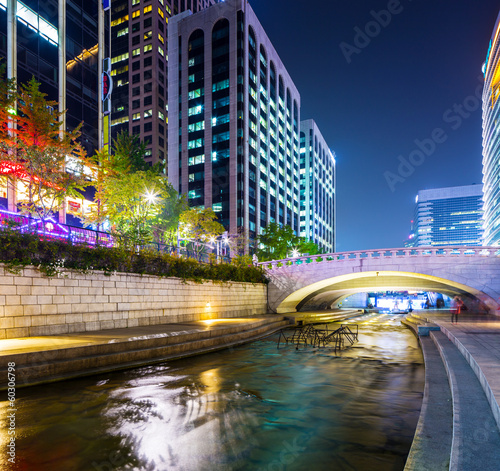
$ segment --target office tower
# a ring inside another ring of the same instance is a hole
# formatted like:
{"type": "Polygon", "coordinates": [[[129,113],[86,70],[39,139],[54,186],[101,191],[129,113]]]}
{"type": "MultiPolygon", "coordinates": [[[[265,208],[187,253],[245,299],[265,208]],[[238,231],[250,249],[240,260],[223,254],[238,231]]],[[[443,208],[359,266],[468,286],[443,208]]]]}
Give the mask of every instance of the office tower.
{"type": "Polygon", "coordinates": [[[483,67],[483,71],[485,80],[483,94],[483,180],[484,202],[484,245],[500,245],[500,156],[499,147],[500,143],[498,117],[500,110],[500,103],[498,99],[500,92],[500,71],[499,67],[500,53],[500,14],[496,22],[490,42],[486,61],[483,67]]]}
{"type": "Polygon", "coordinates": [[[414,246],[482,246],[482,184],[424,190],[419,191],[416,199],[415,218],[415,241],[414,246]]]}
{"type": "Polygon", "coordinates": [[[124,131],[138,136],[147,146],[145,160],[152,165],[166,159],[167,143],[167,69],[168,65],[167,46],[167,27],[170,16],[186,10],[196,12],[217,2],[213,0],[113,0],[111,18],[112,72],[114,87],[112,96],[111,131],[112,139],[116,139],[119,133],[124,131]]]}
{"type": "Polygon", "coordinates": [[[317,244],[321,249],[328,253],[335,251],[335,220],[336,216],[335,205],[335,157],[319,130],[314,120],[310,119],[300,122],[300,236],[310,240],[317,244]]]}
{"type": "MultiPolygon", "coordinates": [[[[101,79],[109,54],[109,49],[106,39],[109,35],[109,30],[106,26],[110,14],[104,10],[106,6],[95,0],[86,1],[80,0],[47,0],[43,2],[32,0],[0,0],[0,56],[7,65],[7,78],[16,78],[18,83],[26,83],[33,77],[41,83],[40,90],[47,94],[47,99],[58,101],[60,111],[68,110],[64,117],[64,126],[71,131],[83,121],[81,141],[89,156],[105,144],[107,139],[105,109],[106,102],[102,100],[103,84],[101,79]]],[[[16,210],[16,192],[1,182],[0,204],[12,210],[16,210]]],[[[74,202],[67,209],[69,213],[74,212],[78,215],[82,203],[74,202]]],[[[66,218],[65,214],[61,214],[62,220],[66,218]]]]}
{"type": "Polygon", "coordinates": [[[299,150],[300,96],[287,71],[249,4],[244,0],[230,0],[212,6],[196,14],[185,12],[171,19],[169,25],[169,49],[168,101],[169,111],[168,146],[168,178],[177,190],[188,196],[189,204],[194,207],[211,207],[218,215],[220,221],[232,235],[243,228],[253,240],[272,221],[290,226],[299,234],[299,150]]]}

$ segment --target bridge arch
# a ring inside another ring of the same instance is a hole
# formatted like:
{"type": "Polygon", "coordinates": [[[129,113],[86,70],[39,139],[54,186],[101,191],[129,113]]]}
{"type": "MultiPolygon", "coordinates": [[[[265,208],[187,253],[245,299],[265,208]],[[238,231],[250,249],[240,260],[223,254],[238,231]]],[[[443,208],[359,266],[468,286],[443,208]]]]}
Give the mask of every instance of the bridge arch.
{"type": "Polygon", "coordinates": [[[487,311],[495,312],[498,307],[497,301],[500,295],[500,249],[496,247],[451,247],[449,248],[389,249],[358,252],[347,252],[311,257],[303,257],[262,263],[270,280],[268,295],[270,309],[279,313],[294,312],[306,306],[312,308],[326,305],[334,307],[344,298],[354,293],[372,291],[405,291],[410,290],[439,292],[448,296],[459,295],[487,311]]]}

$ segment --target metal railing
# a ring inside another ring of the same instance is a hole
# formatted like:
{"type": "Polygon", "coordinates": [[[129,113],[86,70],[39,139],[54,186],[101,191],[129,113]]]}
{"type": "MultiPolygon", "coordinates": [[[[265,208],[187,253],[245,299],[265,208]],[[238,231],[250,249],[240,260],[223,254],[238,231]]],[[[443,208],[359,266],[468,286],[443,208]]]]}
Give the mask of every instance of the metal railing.
{"type": "Polygon", "coordinates": [[[279,260],[260,262],[257,264],[268,270],[273,270],[284,267],[306,264],[317,263],[336,263],[349,262],[355,260],[378,260],[394,258],[433,257],[500,257],[500,247],[496,246],[492,247],[475,247],[451,246],[449,247],[429,247],[413,248],[409,249],[405,248],[383,249],[359,251],[341,252],[326,254],[288,258],[279,260]]]}
{"type": "Polygon", "coordinates": [[[341,326],[333,330],[328,330],[328,324],[325,324],[325,329],[320,329],[310,324],[303,326],[299,326],[295,328],[290,332],[289,328],[280,330],[277,346],[278,350],[282,341],[287,345],[295,345],[297,351],[300,345],[306,346],[309,345],[313,347],[323,348],[327,347],[332,348],[336,351],[341,350],[347,346],[351,346],[358,341],[358,325],[352,325],[350,326],[341,324],[341,326]]]}
{"type": "MultiPolygon", "coordinates": [[[[51,216],[44,220],[4,210],[0,210],[0,229],[4,229],[8,228],[21,233],[36,233],[46,237],[69,242],[73,244],[82,244],[90,246],[97,246],[114,247],[127,242],[125,238],[107,232],[94,230],[94,229],[72,226],[60,223],[51,216]]],[[[213,257],[222,262],[230,262],[231,258],[227,255],[217,254],[215,246],[211,252],[208,247],[201,253],[185,246],[160,243],[158,242],[150,242],[142,244],[127,244],[135,247],[136,251],[153,250],[162,253],[167,253],[173,255],[177,255],[184,258],[193,258],[204,263],[209,263],[213,257]]]]}

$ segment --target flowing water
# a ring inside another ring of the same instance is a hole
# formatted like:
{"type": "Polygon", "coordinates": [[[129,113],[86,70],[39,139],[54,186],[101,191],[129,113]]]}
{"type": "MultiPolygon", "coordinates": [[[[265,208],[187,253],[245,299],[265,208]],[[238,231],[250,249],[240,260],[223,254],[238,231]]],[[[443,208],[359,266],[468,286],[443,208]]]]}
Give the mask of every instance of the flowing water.
{"type": "MultiPolygon", "coordinates": [[[[16,465],[10,468],[2,449],[0,453],[0,469],[45,471],[176,470],[264,470],[268,471],[319,470],[402,470],[412,441],[421,405],[424,383],[422,356],[416,339],[411,332],[401,325],[399,316],[364,316],[359,319],[360,339],[355,346],[336,354],[328,349],[276,347],[277,336],[232,349],[157,365],[17,390],[16,443],[16,465]]],[[[0,416],[5,417],[7,404],[0,401],[0,416]]]]}

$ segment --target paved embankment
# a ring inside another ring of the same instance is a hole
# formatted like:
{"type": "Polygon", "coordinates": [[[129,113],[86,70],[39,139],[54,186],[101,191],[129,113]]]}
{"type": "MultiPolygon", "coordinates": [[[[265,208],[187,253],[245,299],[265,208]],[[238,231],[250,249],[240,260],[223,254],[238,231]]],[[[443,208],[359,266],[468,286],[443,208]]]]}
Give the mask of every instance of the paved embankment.
{"type": "Polygon", "coordinates": [[[495,394],[500,386],[500,377],[494,374],[500,372],[500,337],[500,318],[494,316],[462,315],[459,324],[451,324],[449,313],[427,313],[410,316],[405,323],[415,331],[429,335],[419,337],[424,355],[426,370],[426,386],[420,419],[405,470],[454,470],[480,471],[500,469],[498,454],[500,447],[500,433],[498,425],[498,398],[495,394]],[[443,370],[446,371],[447,381],[443,381],[443,370]],[[448,463],[442,457],[448,452],[448,463]],[[433,331],[437,325],[441,331],[433,331]],[[483,342],[484,334],[489,340],[483,342]]]}
{"type": "Polygon", "coordinates": [[[96,332],[0,340],[0,389],[6,389],[7,376],[6,371],[8,363],[15,362],[16,386],[20,387],[144,365],[205,353],[238,345],[259,339],[290,324],[283,316],[274,315],[232,319],[218,319],[177,324],[167,324],[121,329],[113,329],[96,332]]]}

